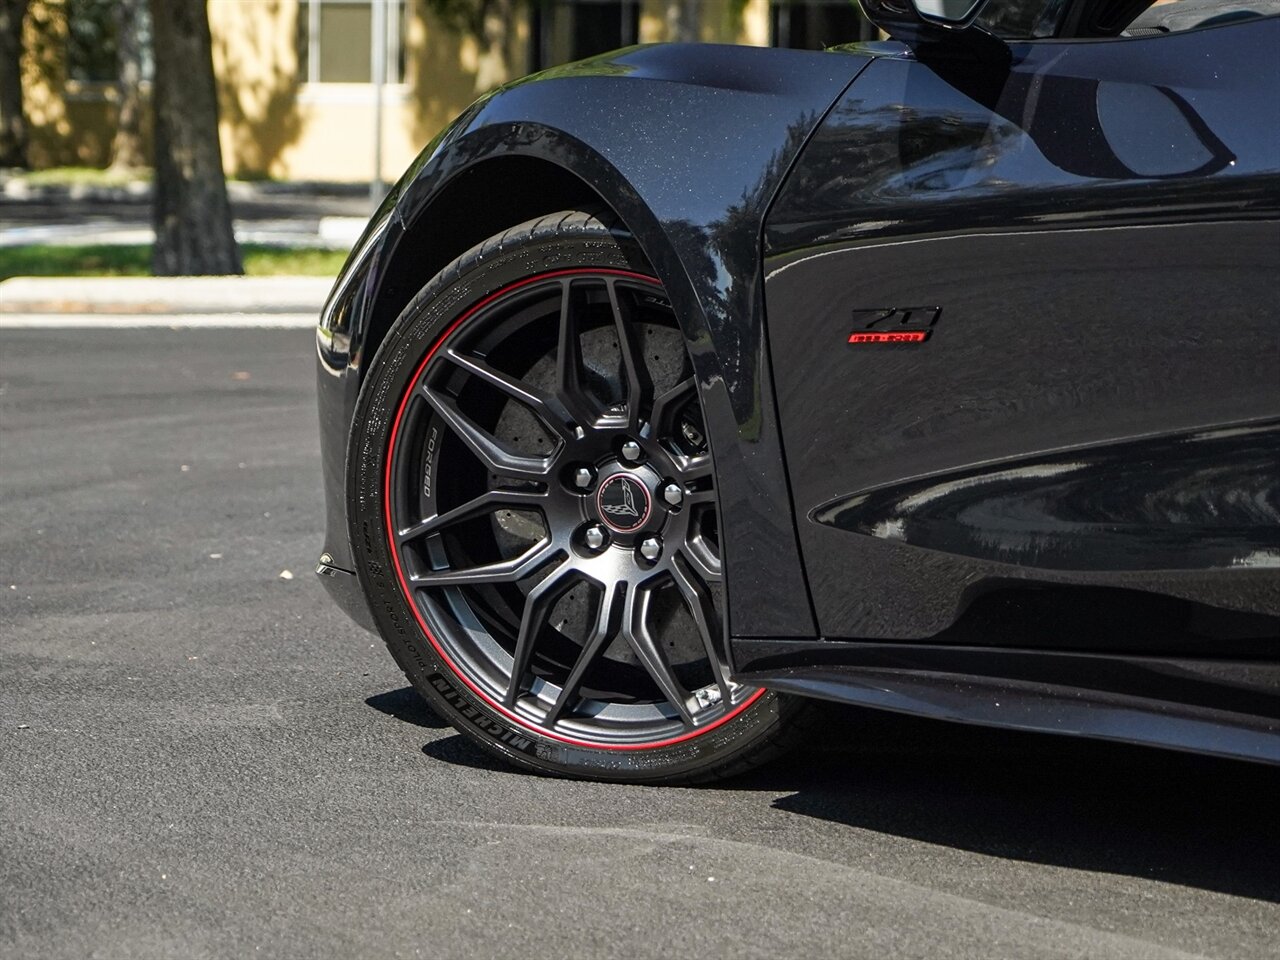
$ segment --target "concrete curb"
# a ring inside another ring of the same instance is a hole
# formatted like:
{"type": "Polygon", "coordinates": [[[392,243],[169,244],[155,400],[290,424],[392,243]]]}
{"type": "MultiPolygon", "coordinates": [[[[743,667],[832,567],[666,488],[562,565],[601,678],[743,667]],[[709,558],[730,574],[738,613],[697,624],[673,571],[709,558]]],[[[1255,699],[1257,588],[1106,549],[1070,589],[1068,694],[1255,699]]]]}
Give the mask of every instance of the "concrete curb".
{"type": "Polygon", "coordinates": [[[167,278],[138,277],[72,278],[17,277],[0,282],[0,315],[154,316],[159,317],[214,315],[304,315],[317,317],[334,281],[321,277],[189,277],[167,278]]]}

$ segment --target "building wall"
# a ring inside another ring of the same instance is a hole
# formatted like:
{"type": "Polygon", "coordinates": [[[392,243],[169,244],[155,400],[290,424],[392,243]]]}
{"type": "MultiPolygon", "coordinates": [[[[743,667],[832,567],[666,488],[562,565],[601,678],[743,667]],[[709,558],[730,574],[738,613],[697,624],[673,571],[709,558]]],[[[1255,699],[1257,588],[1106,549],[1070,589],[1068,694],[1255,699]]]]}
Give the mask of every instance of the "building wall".
{"type": "MultiPolygon", "coordinates": [[[[374,171],[375,89],[370,83],[306,83],[298,53],[299,19],[306,16],[306,6],[297,0],[210,0],[209,11],[221,105],[221,135],[225,165],[229,174],[294,179],[369,181],[374,171]]],[[[421,3],[409,2],[403,35],[405,69],[402,82],[386,84],[383,91],[382,176],[394,180],[432,135],[485,90],[521,72],[528,24],[514,16],[504,43],[492,50],[440,23],[421,3]]]]}
{"type": "Polygon", "coordinates": [[[110,91],[93,91],[88,94],[66,78],[64,52],[67,30],[65,8],[61,0],[35,0],[24,24],[22,68],[24,103],[29,124],[29,159],[34,168],[58,166],[103,166],[107,164],[115,123],[114,97],[110,91]]]}
{"type": "Polygon", "coordinates": [[[210,24],[214,69],[219,95],[220,136],[225,169],[232,175],[277,176],[286,172],[283,156],[304,134],[309,123],[299,107],[300,82],[297,43],[301,5],[295,0],[212,0],[207,5],[210,24]]]}
{"type": "MultiPolygon", "coordinates": [[[[226,171],[231,176],[334,181],[368,181],[374,171],[374,88],[368,83],[308,83],[303,71],[304,30],[309,24],[304,0],[209,0],[208,7],[221,112],[220,133],[226,171]]],[[[409,0],[403,33],[404,76],[383,90],[382,176],[394,180],[429,139],[481,93],[530,70],[530,9],[518,0],[498,0],[488,29],[502,40],[488,44],[442,24],[419,0],[409,0]]],[[[32,125],[32,162],[37,167],[64,165],[106,166],[115,120],[115,93],[111,85],[68,82],[65,66],[65,0],[36,0],[27,25],[24,61],[25,96],[32,125]]],[[[769,0],[698,0],[697,31],[703,41],[769,43],[769,0]]],[[[669,39],[669,0],[639,0],[637,41],[657,42],[669,39]]],[[[545,48],[556,61],[569,59],[567,42],[552,36],[545,48]]]]}

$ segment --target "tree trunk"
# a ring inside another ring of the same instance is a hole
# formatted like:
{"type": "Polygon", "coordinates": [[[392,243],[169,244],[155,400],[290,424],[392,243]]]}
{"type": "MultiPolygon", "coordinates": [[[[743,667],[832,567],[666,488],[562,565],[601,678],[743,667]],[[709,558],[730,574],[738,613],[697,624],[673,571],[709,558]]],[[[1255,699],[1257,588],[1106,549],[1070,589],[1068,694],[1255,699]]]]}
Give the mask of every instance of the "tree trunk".
{"type": "Polygon", "coordinates": [[[146,165],[142,134],[143,109],[141,97],[142,65],[142,19],[144,15],[144,0],[118,0],[114,10],[119,68],[117,87],[118,99],[117,125],[112,147],[111,168],[122,170],[135,169],[146,165]]]}
{"type": "Polygon", "coordinates": [[[205,0],[150,0],[154,41],[155,73],[153,92],[155,159],[153,217],[156,239],[151,259],[154,275],[239,274],[243,272],[233,230],[219,143],[217,95],[212,63],[211,38],[205,0]]]}
{"type": "Polygon", "coordinates": [[[23,28],[29,0],[0,0],[0,167],[27,167],[28,128],[23,100],[21,56],[23,47],[23,28]]]}
{"type": "Polygon", "coordinates": [[[699,40],[698,29],[698,5],[697,0],[668,0],[666,17],[668,39],[673,42],[695,42],[699,40]]]}

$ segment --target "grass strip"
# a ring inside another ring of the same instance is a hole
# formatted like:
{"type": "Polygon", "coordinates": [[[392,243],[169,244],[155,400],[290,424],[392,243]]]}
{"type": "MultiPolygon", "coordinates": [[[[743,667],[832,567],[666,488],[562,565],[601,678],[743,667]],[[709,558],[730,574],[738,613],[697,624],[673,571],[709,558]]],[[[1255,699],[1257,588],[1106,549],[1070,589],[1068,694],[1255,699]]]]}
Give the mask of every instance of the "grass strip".
{"type": "MultiPolygon", "coordinates": [[[[105,276],[150,276],[151,245],[26,245],[13,247],[0,247],[0,280],[18,276],[55,276],[78,277],[105,276]]],[[[334,277],[347,257],[344,251],[313,248],[291,248],[242,243],[240,248],[246,276],[279,276],[290,275],[334,277]]]]}

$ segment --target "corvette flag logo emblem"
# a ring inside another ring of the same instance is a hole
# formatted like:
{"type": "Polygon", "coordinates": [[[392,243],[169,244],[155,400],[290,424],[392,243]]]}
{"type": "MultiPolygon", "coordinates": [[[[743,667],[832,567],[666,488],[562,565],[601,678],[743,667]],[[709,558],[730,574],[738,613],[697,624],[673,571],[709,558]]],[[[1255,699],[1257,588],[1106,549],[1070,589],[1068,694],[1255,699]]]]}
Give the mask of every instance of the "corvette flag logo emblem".
{"type": "Polygon", "coordinates": [[[602,485],[597,496],[597,504],[602,520],[617,531],[626,532],[638,528],[647,520],[650,510],[650,501],[648,491],[639,481],[626,474],[615,474],[602,485]]]}

